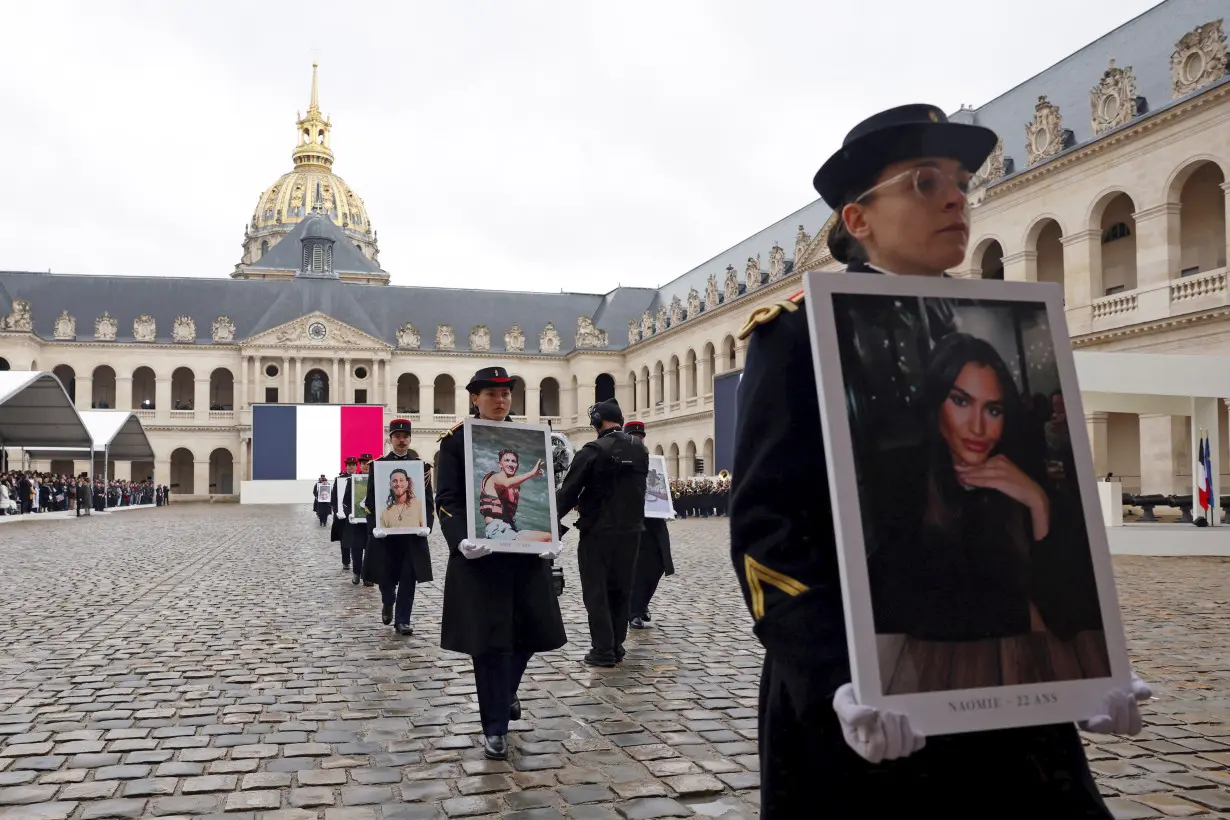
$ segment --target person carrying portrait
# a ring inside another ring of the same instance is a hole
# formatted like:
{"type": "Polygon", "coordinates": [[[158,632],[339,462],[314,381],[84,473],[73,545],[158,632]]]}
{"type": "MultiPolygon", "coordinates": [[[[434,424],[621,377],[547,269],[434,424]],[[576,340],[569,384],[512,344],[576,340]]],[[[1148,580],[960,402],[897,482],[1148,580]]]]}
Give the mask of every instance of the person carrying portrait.
{"type": "MultiPolygon", "coordinates": [[[[350,517],[354,512],[352,505],[352,494],[350,487],[354,480],[353,474],[347,481],[342,501],[343,520],[342,525],[342,539],[343,549],[348,551],[353,572],[352,584],[357,585],[362,582],[366,587],[375,586],[373,581],[363,579],[363,565],[368,536],[367,526],[365,522],[350,522],[350,517]]],[[[368,475],[372,456],[366,452],[358,457],[355,475],[368,475]]]]}
{"type": "MultiPolygon", "coordinates": [[[[365,506],[374,513],[367,520],[369,544],[365,570],[367,578],[379,584],[382,602],[381,619],[386,626],[392,622],[397,634],[410,635],[414,633],[410,622],[417,583],[430,583],[433,579],[427,536],[411,534],[390,534],[378,539],[373,533],[377,523],[373,516],[379,509],[379,527],[385,530],[424,524],[429,530],[434,524],[430,463],[424,463],[424,487],[415,487],[408,471],[404,469],[393,469],[384,504],[377,506],[375,480],[369,481],[365,506]]],[[[408,419],[394,419],[389,426],[389,440],[393,449],[376,461],[392,462],[421,460],[417,452],[410,447],[412,425],[408,419]]]]}
{"type": "MultiPolygon", "coordinates": [[[[502,760],[508,757],[507,735],[510,721],[520,720],[522,709],[517,693],[527,664],[534,653],[559,649],[567,640],[559,607],[553,588],[549,560],[559,556],[558,548],[546,544],[540,556],[498,552],[467,539],[467,475],[463,424],[458,424],[441,436],[436,469],[436,510],[449,551],[445,581],[440,647],[472,656],[483,737],[483,751],[486,758],[502,760]]],[[[478,370],[467,386],[473,416],[492,421],[507,421],[512,402],[512,389],[518,379],[502,367],[489,367],[478,370]]]]}
{"type": "MultiPolygon", "coordinates": [[[[633,585],[631,592],[628,624],[630,628],[644,629],[651,620],[649,605],[663,575],[673,575],[675,571],[673,563],[667,519],[644,517],[635,566],[633,585]]],[[[640,421],[627,421],[623,430],[644,445],[646,434],[645,424],[640,421]]]]}
{"type": "MultiPolygon", "coordinates": [[[[937,811],[947,817],[1111,818],[1092,778],[1075,724],[997,730],[924,738],[912,729],[908,717],[859,704],[851,683],[836,541],[807,312],[800,293],[754,312],[739,337],[750,340],[737,402],[733,473],[740,477],[730,496],[731,558],[758,637],[766,649],[761,681],[758,735],[761,761],[761,816],[767,820],[817,816],[817,800],[822,800],[824,817],[910,817],[937,811]],[[988,791],[1003,797],[997,806],[986,803],[988,791]]],[[[996,134],[980,126],[952,123],[933,105],[907,105],[878,113],[856,126],[815,176],[815,187],[837,216],[827,238],[828,248],[851,274],[942,276],[965,259],[969,230],[967,186],[997,143],[996,134]]],[[[1148,698],[1148,688],[1134,678],[1131,691],[1108,692],[1102,714],[1081,723],[1090,731],[1131,734],[1141,731],[1137,698],[1148,698]]],[[[1003,483],[1007,467],[964,473],[969,484],[1003,483]]],[[[1037,512],[1014,483],[1019,513],[1033,519],[1037,512]]]]}
{"type": "Polygon", "coordinates": [[[589,407],[588,418],[598,436],[578,450],[570,470],[557,494],[557,515],[561,518],[576,506],[579,514],[577,525],[580,535],[577,558],[591,638],[591,648],[584,658],[586,665],[611,668],[623,660],[636,558],[644,522],[645,491],[648,472],[648,453],[643,444],[622,430],[623,416],[616,399],[612,398],[589,407]]]}
{"type": "Polygon", "coordinates": [[[313,511],[316,515],[318,519],[318,524],[322,527],[326,526],[327,520],[331,510],[329,501],[320,499],[324,492],[321,491],[330,491],[330,484],[325,474],[321,474],[317,483],[313,488],[313,511]]]}
{"type": "Polygon", "coordinates": [[[357,468],[357,457],[350,456],[345,459],[344,470],[334,479],[331,493],[330,510],[333,514],[333,520],[330,529],[330,541],[339,543],[343,571],[349,571],[351,558],[349,544],[344,537],[346,521],[340,512],[341,508],[340,501],[349,496],[349,479],[357,468]]]}

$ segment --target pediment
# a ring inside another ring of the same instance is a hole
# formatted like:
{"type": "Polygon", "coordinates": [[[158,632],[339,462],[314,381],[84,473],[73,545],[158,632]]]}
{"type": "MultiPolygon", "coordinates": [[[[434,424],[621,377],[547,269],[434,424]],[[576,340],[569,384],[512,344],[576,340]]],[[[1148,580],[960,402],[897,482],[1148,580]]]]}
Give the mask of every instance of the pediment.
{"type": "Polygon", "coordinates": [[[378,348],[391,349],[391,345],[380,339],[337,320],[321,312],[316,311],[245,339],[242,345],[283,346],[333,348],[378,348]]]}

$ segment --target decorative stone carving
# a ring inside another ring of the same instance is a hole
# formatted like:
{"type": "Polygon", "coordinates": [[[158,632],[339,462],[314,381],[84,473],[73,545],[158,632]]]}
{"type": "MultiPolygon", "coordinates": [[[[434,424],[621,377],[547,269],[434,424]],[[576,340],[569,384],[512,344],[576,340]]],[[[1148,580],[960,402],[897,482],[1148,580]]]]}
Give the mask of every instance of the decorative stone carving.
{"type": "Polygon", "coordinates": [[[634,318],[628,322],[628,344],[631,345],[635,344],[640,341],[641,336],[639,323],[634,318]]]}
{"type": "Polygon", "coordinates": [[[436,330],[435,339],[435,348],[441,350],[450,350],[454,348],[455,342],[455,338],[453,330],[450,325],[438,325],[436,330]]]}
{"type": "Polygon", "coordinates": [[[153,342],[156,338],[156,324],[154,318],[147,313],[143,313],[133,321],[133,337],[136,341],[143,342],[153,342]]]}
{"type": "Polygon", "coordinates": [[[1042,160],[1059,153],[1064,147],[1065,138],[1061,115],[1058,107],[1047,100],[1046,95],[1041,95],[1035,106],[1035,116],[1032,122],[1026,125],[1026,145],[1029,165],[1033,165],[1042,160]]]}
{"type": "Polygon", "coordinates": [[[108,314],[105,310],[103,315],[96,318],[94,328],[94,335],[96,340],[107,341],[114,341],[117,337],[118,325],[116,320],[108,314]]]}
{"type": "Polygon", "coordinates": [[[30,304],[27,300],[13,300],[11,314],[3,320],[3,329],[17,331],[32,331],[32,322],[30,304]]]}
{"type": "Polygon", "coordinates": [[[758,288],[761,283],[761,273],[759,255],[755,258],[749,257],[747,263],[745,274],[746,290],[750,292],[758,288]]]}
{"type": "Polygon", "coordinates": [[[473,328],[470,333],[469,338],[469,346],[471,350],[482,351],[490,350],[491,342],[491,337],[489,329],[484,324],[473,328]]]}
{"type": "Polygon", "coordinates": [[[275,340],[279,343],[291,343],[307,338],[306,331],[306,323],[302,322],[294,322],[279,329],[275,335],[275,340]]]}
{"type": "Polygon", "coordinates": [[[646,338],[653,334],[654,330],[654,326],[653,317],[650,311],[646,310],[643,314],[641,324],[642,338],[646,338]]]}
{"type": "Polygon", "coordinates": [[[1226,36],[1223,31],[1223,20],[1219,19],[1199,26],[1179,40],[1171,57],[1172,100],[1191,93],[1225,76],[1227,66],[1227,55],[1226,36]]]}
{"type": "Polygon", "coordinates": [[[172,341],[178,343],[191,343],[195,341],[196,336],[195,323],[192,317],[180,315],[173,320],[172,333],[172,341]]]}
{"type": "Polygon", "coordinates": [[[1090,91],[1092,126],[1094,134],[1099,134],[1128,122],[1137,115],[1136,84],[1130,65],[1127,69],[1116,67],[1113,58],[1098,84],[1090,91]]]}
{"type": "Polygon", "coordinates": [[[514,323],[505,334],[504,339],[505,350],[512,352],[524,352],[526,337],[519,324],[514,323]]]}
{"type": "Polygon", "coordinates": [[[235,338],[236,327],[234,321],[224,315],[214,320],[211,329],[211,338],[214,343],[219,344],[225,344],[233,342],[235,338]]]}
{"type": "Polygon", "coordinates": [[[739,295],[739,290],[738,271],[732,266],[728,266],[724,286],[724,295],[725,301],[729,301],[735,298],[739,295]]]}
{"type": "Polygon", "coordinates": [[[575,346],[577,348],[603,348],[608,346],[608,337],[606,332],[596,327],[590,317],[578,316],[575,346]]]}
{"type": "Polygon", "coordinates": [[[54,323],[54,339],[74,339],[76,334],[75,326],[75,320],[65,309],[54,323]]]}
{"type": "Polygon", "coordinates": [[[421,335],[411,322],[407,322],[399,328],[396,335],[398,347],[408,349],[418,349],[421,345],[421,335]]]}
{"type": "Polygon", "coordinates": [[[658,333],[665,331],[669,327],[667,309],[665,306],[660,306],[655,317],[655,332],[658,333]]]}
{"type": "Polygon", "coordinates": [[[545,353],[555,353],[560,351],[560,338],[558,333],[552,323],[548,323],[540,334],[539,339],[539,351],[545,353]]]}
{"type": "Polygon", "coordinates": [[[695,318],[701,311],[701,297],[699,293],[695,288],[690,288],[687,299],[688,318],[695,318]]]}
{"type": "Polygon", "coordinates": [[[804,226],[800,224],[797,232],[793,259],[797,268],[804,251],[811,241],[810,235],[805,231],[804,226]]]}
{"type": "Polygon", "coordinates": [[[769,282],[780,280],[785,274],[785,257],[784,250],[775,242],[770,252],[770,269],[769,282]]]}
{"type": "Polygon", "coordinates": [[[793,272],[800,273],[817,269],[828,262],[832,261],[832,255],[828,248],[827,239],[830,231],[835,223],[836,214],[829,217],[815,236],[808,239],[807,243],[801,248],[796,250],[796,257],[793,272]]]}
{"type": "MultiPolygon", "coordinates": [[[[716,275],[711,274],[708,278],[705,299],[705,309],[710,310],[715,309],[719,304],[719,295],[716,275]]],[[[734,269],[729,264],[727,269],[728,273],[734,269]]]]}
{"type": "Polygon", "coordinates": [[[684,320],[683,305],[677,294],[672,299],[668,311],[668,315],[671,326],[675,326],[684,320]]]}
{"type": "Polygon", "coordinates": [[[991,153],[971,179],[970,184],[970,191],[984,187],[1003,178],[1005,171],[1005,165],[1002,139],[998,139],[991,153]]]}

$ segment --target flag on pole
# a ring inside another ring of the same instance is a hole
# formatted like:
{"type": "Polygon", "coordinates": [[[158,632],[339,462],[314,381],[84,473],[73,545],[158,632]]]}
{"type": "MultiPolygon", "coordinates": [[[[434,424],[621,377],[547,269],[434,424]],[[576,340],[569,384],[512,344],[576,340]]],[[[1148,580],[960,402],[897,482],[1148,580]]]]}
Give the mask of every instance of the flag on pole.
{"type": "Polygon", "coordinates": [[[1209,511],[1210,518],[1212,515],[1212,510],[1218,505],[1215,497],[1213,484],[1211,456],[1211,445],[1207,430],[1206,430],[1204,442],[1205,476],[1205,482],[1207,498],[1207,502],[1206,506],[1209,511]]]}
{"type": "Polygon", "coordinates": [[[1210,474],[1206,463],[1207,453],[1206,440],[1202,430],[1198,446],[1198,464],[1197,473],[1198,504],[1201,509],[1207,510],[1209,506],[1210,489],[1209,478],[1210,474]]]}

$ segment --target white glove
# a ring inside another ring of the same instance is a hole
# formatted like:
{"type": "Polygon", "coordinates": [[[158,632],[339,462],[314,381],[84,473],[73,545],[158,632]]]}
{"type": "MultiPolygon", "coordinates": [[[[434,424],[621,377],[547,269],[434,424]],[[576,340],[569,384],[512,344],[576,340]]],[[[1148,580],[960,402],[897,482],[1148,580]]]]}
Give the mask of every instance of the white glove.
{"type": "Polygon", "coordinates": [[[546,560],[553,560],[558,557],[562,553],[563,545],[557,542],[547,547],[545,551],[539,554],[539,558],[546,560]]]}
{"type": "Polygon", "coordinates": [[[485,545],[473,543],[467,539],[463,539],[458,546],[459,550],[466,559],[473,559],[483,557],[492,554],[493,551],[485,545]]]}
{"type": "Polygon", "coordinates": [[[857,700],[851,682],[838,688],[833,700],[833,708],[837,714],[846,744],[862,758],[873,764],[905,757],[918,751],[925,746],[925,737],[912,729],[905,715],[892,712],[881,712],[871,707],[860,705],[857,700]]]}
{"type": "Polygon", "coordinates": [[[1129,691],[1115,690],[1108,693],[1103,702],[1103,712],[1079,723],[1080,728],[1085,731],[1098,734],[1119,735],[1137,735],[1142,729],[1142,720],[1138,704],[1148,700],[1153,696],[1149,686],[1133,673],[1129,691]]]}

